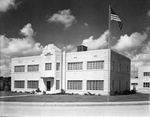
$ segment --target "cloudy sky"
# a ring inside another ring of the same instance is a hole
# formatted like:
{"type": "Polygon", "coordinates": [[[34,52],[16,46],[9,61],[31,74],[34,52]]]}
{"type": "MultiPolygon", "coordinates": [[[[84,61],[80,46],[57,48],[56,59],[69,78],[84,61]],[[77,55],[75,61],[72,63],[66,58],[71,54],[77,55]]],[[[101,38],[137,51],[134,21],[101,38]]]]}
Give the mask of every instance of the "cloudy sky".
{"type": "Polygon", "coordinates": [[[131,58],[132,75],[137,73],[137,67],[144,65],[150,65],[150,0],[0,0],[0,76],[10,76],[11,57],[19,57],[35,55],[40,55],[43,49],[48,46],[53,46],[53,44],[62,49],[69,51],[74,51],[76,46],[82,44],[88,46],[88,50],[91,50],[107,48],[107,38],[109,33],[108,28],[109,4],[112,8],[118,15],[123,23],[123,28],[120,30],[117,22],[111,21],[111,26],[110,33],[111,31],[110,47],[114,50],[131,58]]]}

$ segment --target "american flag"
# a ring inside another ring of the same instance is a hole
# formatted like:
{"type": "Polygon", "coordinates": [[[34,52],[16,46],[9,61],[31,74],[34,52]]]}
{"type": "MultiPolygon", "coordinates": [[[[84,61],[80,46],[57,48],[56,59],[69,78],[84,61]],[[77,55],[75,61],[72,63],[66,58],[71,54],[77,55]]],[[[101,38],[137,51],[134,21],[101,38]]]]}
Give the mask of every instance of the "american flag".
{"type": "Polygon", "coordinates": [[[122,29],[123,23],[122,23],[120,18],[119,17],[112,9],[111,7],[111,20],[113,21],[117,21],[119,25],[120,31],[122,29]]]}

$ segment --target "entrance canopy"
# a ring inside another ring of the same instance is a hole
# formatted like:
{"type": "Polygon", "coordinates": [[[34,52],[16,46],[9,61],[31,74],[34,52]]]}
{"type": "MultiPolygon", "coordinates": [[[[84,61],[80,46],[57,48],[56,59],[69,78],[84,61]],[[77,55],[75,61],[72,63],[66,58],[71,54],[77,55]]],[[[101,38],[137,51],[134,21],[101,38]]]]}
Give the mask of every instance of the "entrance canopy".
{"type": "Polygon", "coordinates": [[[40,77],[43,79],[54,79],[54,77],[40,77]]]}

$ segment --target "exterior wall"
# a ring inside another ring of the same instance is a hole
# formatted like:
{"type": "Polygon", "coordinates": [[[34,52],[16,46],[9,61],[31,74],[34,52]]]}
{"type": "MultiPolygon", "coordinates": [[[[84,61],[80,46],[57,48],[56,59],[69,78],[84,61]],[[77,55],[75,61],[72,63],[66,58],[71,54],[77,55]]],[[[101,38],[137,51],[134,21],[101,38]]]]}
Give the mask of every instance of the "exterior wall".
{"type": "Polygon", "coordinates": [[[12,91],[23,91],[21,92],[28,91],[32,91],[37,89],[31,89],[27,88],[27,81],[34,80],[40,81],[39,82],[39,89],[42,91],[47,91],[47,94],[48,93],[53,93],[60,92],[60,88],[59,90],[56,90],[56,80],[59,80],[60,82],[60,86],[59,86],[61,89],[61,68],[60,70],[56,70],[56,63],[60,63],[60,69],[61,67],[61,51],[57,50],[58,51],[52,50],[46,50],[39,56],[23,57],[17,58],[13,58],[12,61],[11,74],[12,78],[11,87],[12,91]],[[14,88],[14,81],[16,81],[17,80],[21,80],[25,81],[25,88],[14,88]],[[30,65],[35,65],[33,64],[38,64],[39,66],[39,71],[33,72],[28,72],[27,70],[27,66],[30,65]],[[14,72],[14,66],[25,65],[25,72],[14,72]],[[51,63],[52,65],[52,69],[50,70],[45,70],[45,63],[51,63]],[[48,91],[47,90],[47,81],[51,81],[50,87],[50,91],[48,91]]]}
{"type": "Polygon", "coordinates": [[[39,87],[42,87],[42,85],[40,81],[41,80],[40,76],[41,78],[41,66],[40,68],[41,64],[41,57],[39,56],[32,56],[34,57],[29,57],[17,58],[13,58],[12,60],[11,75],[12,79],[11,77],[11,90],[14,91],[30,91],[34,89],[28,89],[27,86],[27,81],[30,80],[38,80],[39,82],[39,87]],[[25,81],[25,88],[14,88],[14,81],[16,81],[17,80],[21,80],[25,81]],[[27,66],[30,65],[36,65],[34,64],[39,64],[39,71],[33,72],[28,72],[27,70],[27,66]],[[14,72],[14,66],[18,66],[19,65],[25,65],[25,72],[14,72]]]}
{"type": "Polygon", "coordinates": [[[144,93],[149,92],[150,94],[150,87],[143,87],[143,83],[145,82],[150,83],[150,76],[144,76],[144,72],[150,72],[150,66],[143,66],[144,67],[140,67],[138,70],[138,80],[139,84],[138,89],[139,92],[146,92],[144,93]]]}
{"type": "Polygon", "coordinates": [[[99,94],[108,94],[108,62],[108,52],[111,50],[105,49],[103,50],[98,50],[82,52],[78,52],[66,53],[66,62],[64,62],[66,67],[65,68],[65,84],[65,88],[66,92],[71,93],[78,93],[83,94],[89,92],[99,94]],[[104,80],[104,90],[87,90],[87,80],[104,80]],[[67,81],[70,80],[82,80],[83,83],[82,90],[68,90],[67,87],[67,81]],[[94,69],[88,70],[87,67],[87,61],[98,61],[100,60],[104,60],[104,69],[94,69]],[[81,70],[68,70],[68,62],[83,62],[83,69],[81,70]]]}
{"type": "Polygon", "coordinates": [[[97,50],[90,51],[74,52],[68,53],[60,51],[62,50],[56,49],[47,49],[43,51],[43,53],[39,56],[26,57],[18,58],[13,58],[12,61],[11,73],[12,77],[12,83],[11,87],[12,91],[32,91],[37,89],[28,89],[27,86],[27,81],[32,80],[38,80],[39,82],[39,87],[41,91],[45,91],[48,93],[57,93],[61,91],[61,89],[63,89],[68,93],[76,93],[83,94],[88,92],[98,94],[104,95],[108,95],[110,91],[121,91],[125,90],[130,88],[130,60],[127,58],[109,49],[97,50]],[[102,80],[104,81],[103,90],[87,90],[87,80],[102,80]],[[69,80],[82,80],[82,90],[68,90],[67,87],[67,81],[69,80]],[[104,68],[102,69],[87,69],[87,62],[89,61],[104,61],[104,68]],[[68,63],[72,63],[70,62],[83,62],[83,69],[81,70],[68,70],[68,63]],[[27,66],[29,65],[33,65],[34,64],[39,64],[39,71],[37,72],[28,72],[27,70],[27,66]],[[24,80],[25,82],[25,88],[14,88],[14,81],[16,80],[24,80]],[[25,72],[14,72],[14,66],[18,66],[16,65],[25,65],[25,72]],[[47,71],[45,69],[45,63],[52,63],[52,69],[47,71]],[[118,66],[117,62],[122,64],[121,72],[116,70],[118,70],[118,66]],[[56,90],[56,81],[59,80],[60,86],[59,84],[59,89],[56,90]],[[56,70],[56,63],[60,63],[60,70],[56,70]],[[47,84],[49,80],[50,82],[50,91],[47,91],[47,84]],[[112,69],[112,61],[115,61],[115,65],[114,69],[112,69]],[[128,64],[129,70],[127,74],[126,72],[126,67],[128,64]],[[112,81],[114,81],[114,89],[112,90],[112,81]],[[119,81],[121,82],[120,87],[121,87],[119,90],[119,81]]]}
{"type": "Polygon", "coordinates": [[[117,53],[118,52],[112,51],[111,52],[111,70],[110,77],[111,75],[110,80],[110,87],[111,93],[114,93],[115,91],[119,92],[123,92],[125,90],[130,90],[130,59],[122,55],[117,53]]]}

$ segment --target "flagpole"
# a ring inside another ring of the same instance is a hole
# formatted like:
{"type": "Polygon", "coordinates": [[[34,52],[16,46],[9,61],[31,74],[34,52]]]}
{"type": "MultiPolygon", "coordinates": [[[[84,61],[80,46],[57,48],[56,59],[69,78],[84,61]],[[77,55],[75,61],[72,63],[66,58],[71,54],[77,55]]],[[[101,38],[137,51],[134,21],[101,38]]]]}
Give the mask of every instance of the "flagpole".
{"type": "Polygon", "coordinates": [[[110,23],[111,19],[110,20],[111,16],[111,12],[110,9],[111,11],[110,6],[109,4],[109,13],[108,26],[109,35],[108,36],[108,96],[107,101],[108,103],[110,99],[109,95],[110,97],[110,70],[109,72],[110,68],[109,70],[110,59],[109,61],[110,57],[110,50],[109,52],[110,46],[110,25],[111,21],[110,23]]]}
{"type": "Polygon", "coordinates": [[[108,50],[110,47],[110,35],[111,31],[110,33],[110,27],[111,15],[111,8],[109,4],[109,14],[108,25],[108,29],[109,33],[108,38],[108,50]]]}

